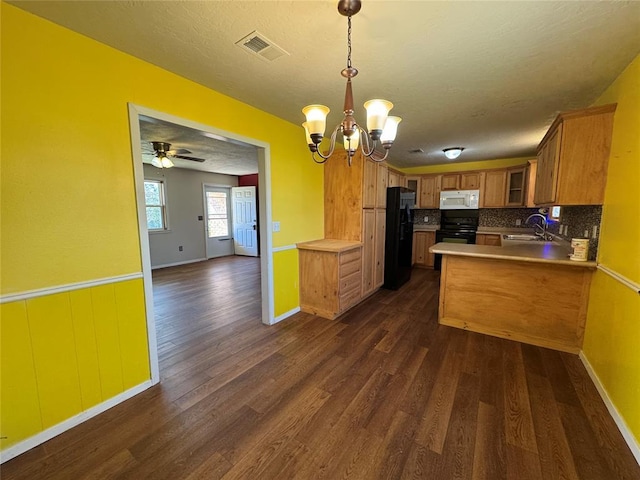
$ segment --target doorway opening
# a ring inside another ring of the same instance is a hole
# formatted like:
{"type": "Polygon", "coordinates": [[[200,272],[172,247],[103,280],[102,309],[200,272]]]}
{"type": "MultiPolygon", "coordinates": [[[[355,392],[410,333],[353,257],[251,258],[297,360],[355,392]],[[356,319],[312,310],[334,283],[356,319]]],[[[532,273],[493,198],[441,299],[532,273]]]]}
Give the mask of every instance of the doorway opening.
{"type": "MultiPolygon", "coordinates": [[[[152,382],[157,383],[160,378],[158,356],[158,346],[154,312],[150,236],[147,224],[145,194],[145,168],[143,164],[143,145],[141,141],[141,132],[140,121],[141,117],[160,122],[166,122],[198,131],[205,137],[227,144],[235,145],[241,148],[251,147],[256,152],[259,187],[258,188],[257,204],[259,208],[256,229],[262,233],[259,237],[260,265],[261,315],[261,322],[269,325],[274,323],[272,244],[271,226],[271,212],[270,149],[267,143],[233,133],[133,104],[129,104],[130,128],[138,212],[138,219],[146,309],[148,338],[152,382]]],[[[194,164],[193,169],[204,170],[195,163],[200,164],[202,159],[187,157],[184,161],[194,164]]],[[[177,163],[183,160],[184,155],[182,151],[172,159],[177,163]]],[[[201,225],[209,224],[200,217],[201,225]]],[[[223,221],[212,222],[220,227],[223,221]]],[[[155,139],[165,143],[167,139],[155,139]]],[[[206,193],[206,186],[201,187],[206,193]]],[[[172,217],[171,222],[178,221],[172,217]]],[[[171,201],[170,192],[167,197],[171,201]]]]}

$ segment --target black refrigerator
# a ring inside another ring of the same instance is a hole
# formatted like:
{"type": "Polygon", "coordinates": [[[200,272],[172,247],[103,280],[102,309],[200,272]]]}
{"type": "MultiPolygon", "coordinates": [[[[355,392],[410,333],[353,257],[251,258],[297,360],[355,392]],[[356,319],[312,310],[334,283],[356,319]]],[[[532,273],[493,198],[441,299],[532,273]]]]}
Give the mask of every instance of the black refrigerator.
{"type": "Polygon", "coordinates": [[[384,287],[389,289],[396,290],[410,279],[412,266],[413,218],[413,213],[411,209],[415,204],[416,192],[404,187],[390,187],[387,189],[385,255],[384,287]]]}

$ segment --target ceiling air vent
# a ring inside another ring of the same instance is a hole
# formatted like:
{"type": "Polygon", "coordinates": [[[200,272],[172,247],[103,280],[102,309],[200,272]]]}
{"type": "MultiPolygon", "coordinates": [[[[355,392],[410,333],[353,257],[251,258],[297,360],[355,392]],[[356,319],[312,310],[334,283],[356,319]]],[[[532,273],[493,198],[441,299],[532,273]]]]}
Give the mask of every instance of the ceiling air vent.
{"type": "Polygon", "coordinates": [[[284,55],[288,55],[290,54],[271,41],[262,34],[256,31],[254,31],[235,43],[236,45],[244,49],[254,55],[256,55],[268,61],[272,61],[284,55]]]}
{"type": "Polygon", "coordinates": [[[408,153],[413,154],[425,153],[424,152],[424,150],[420,148],[415,149],[409,150],[408,149],[408,153]]]}

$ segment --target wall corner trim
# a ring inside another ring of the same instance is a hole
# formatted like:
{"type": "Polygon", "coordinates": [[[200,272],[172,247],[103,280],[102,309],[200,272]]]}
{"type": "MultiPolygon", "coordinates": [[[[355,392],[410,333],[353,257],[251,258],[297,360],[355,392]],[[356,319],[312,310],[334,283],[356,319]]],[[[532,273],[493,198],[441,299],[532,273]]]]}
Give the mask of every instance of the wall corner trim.
{"type": "Polygon", "coordinates": [[[639,465],[640,465],[640,445],[627,425],[623,418],[618,411],[610,398],[599,378],[592,367],[582,349],[579,354],[579,357],[588,373],[613,419],[639,465]]]}
{"type": "Polygon", "coordinates": [[[115,406],[151,387],[155,383],[151,380],[148,380],[80,413],[35,435],[12,446],[0,452],[0,464],[5,462],[49,440],[115,406]]]}
{"type": "Polygon", "coordinates": [[[274,318],[272,325],[277,323],[299,312],[300,312],[300,307],[297,307],[293,309],[278,316],[274,318]]]}

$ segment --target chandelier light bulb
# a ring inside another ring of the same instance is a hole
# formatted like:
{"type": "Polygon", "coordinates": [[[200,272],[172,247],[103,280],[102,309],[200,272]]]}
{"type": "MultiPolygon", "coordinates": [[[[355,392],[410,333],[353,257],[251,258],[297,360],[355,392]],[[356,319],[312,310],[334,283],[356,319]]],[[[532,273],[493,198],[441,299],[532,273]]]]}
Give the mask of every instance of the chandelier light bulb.
{"type": "Polygon", "coordinates": [[[302,112],[306,117],[307,128],[310,134],[310,138],[312,138],[316,144],[320,142],[326,128],[326,118],[330,110],[329,108],[323,105],[308,105],[302,109],[302,112]],[[316,141],[315,137],[320,136],[320,140],[316,141]]]}
{"type": "Polygon", "coordinates": [[[357,128],[354,133],[350,136],[344,136],[344,147],[346,151],[354,152],[358,149],[359,145],[360,138],[360,134],[357,128]]]}
{"type": "Polygon", "coordinates": [[[380,139],[382,143],[385,148],[389,148],[394,141],[397,133],[398,124],[402,121],[401,117],[393,116],[388,116],[381,135],[380,139]]]}
{"type": "Polygon", "coordinates": [[[367,129],[373,140],[378,140],[383,129],[389,112],[393,107],[392,103],[388,101],[380,99],[373,99],[364,103],[364,106],[367,111],[367,129]]]}

